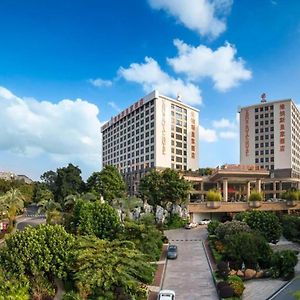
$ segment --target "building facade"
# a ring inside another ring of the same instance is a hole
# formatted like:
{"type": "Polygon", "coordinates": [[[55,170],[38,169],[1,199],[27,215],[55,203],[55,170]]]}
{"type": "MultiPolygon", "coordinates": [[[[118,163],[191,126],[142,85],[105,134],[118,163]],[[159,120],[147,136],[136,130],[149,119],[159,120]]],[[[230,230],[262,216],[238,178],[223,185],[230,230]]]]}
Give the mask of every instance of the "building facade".
{"type": "Polygon", "coordinates": [[[296,178],[300,178],[300,113],[296,105],[291,99],[276,101],[264,102],[254,105],[241,108],[240,113],[240,161],[241,165],[254,165],[271,171],[271,176],[277,177],[296,178]]]}
{"type": "Polygon", "coordinates": [[[161,169],[170,168],[181,171],[198,169],[198,123],[198,110],[180,101],[161,95],[157,90],[153,92],[136,102],[102,126],[101,130],[102,134],[102,158],[103,166],[110,165],[116,166],[124,176],[129,187],[129,192],[132,194],[136,193],[139,181],[142,176],[151,169],[161,169]]]}

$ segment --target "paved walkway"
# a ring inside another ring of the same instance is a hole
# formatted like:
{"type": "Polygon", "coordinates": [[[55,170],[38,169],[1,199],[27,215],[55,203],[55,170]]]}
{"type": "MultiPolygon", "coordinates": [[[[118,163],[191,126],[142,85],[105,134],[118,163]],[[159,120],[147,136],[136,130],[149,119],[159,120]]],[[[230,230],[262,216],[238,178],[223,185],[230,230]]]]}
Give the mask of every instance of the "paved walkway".
{"type": "Polygon", "coordinates": [[[196,228],[190,230],[182,229],[166,231],[165,232],[169,239],[169,243],[178,245],[178,258],[174,260],[168,260],[167,264],[166,273],[163,285],[163,289],[170,289],[175,291],[176,295],[176,300],[217,300],[218,298],[217,293],[212,278],[209,267],[202,244],[202,240],[206,238],[206,228],[196,228]]]}

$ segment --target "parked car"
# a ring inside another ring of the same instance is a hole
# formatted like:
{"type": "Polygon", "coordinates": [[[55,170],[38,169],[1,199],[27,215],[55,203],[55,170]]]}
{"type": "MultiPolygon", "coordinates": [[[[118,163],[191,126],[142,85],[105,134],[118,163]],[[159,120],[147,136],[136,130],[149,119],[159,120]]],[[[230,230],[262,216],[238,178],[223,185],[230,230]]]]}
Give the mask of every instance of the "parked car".
{"type": "Polygon", "coordinates": [[[158,295],[158,298],[156,299],[161,300],[175,300],[175,292],[171,290],[161,290],[158,295]]]}
{"type": "Polygon", "coordinates": [[[186,229],[191,229],[196,227],[199,225],[197,223],[191,222],[192,223],[187,223],[185,226],[186,229]]]}
{"type": "Polygon", "coordinates": [[[201,225],[207,225],[212,221],[209,219],[204,219],[198,223],[201,225]]]}
{"type": "Polygon", "coordinates": [[[178,254],[178,250],[176,245],[169,245],[167,252],[167,258],[170,259],[176,259],[178,254]]]}

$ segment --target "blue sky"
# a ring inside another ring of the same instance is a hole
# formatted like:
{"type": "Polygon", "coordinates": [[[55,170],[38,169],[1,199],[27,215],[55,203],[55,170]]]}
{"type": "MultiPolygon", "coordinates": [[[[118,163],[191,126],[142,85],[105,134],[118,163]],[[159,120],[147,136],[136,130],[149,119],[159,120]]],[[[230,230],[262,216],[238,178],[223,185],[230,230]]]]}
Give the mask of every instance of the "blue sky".
{"type": "Polygon", "coordinates": [[[300,102],[299,80],[300,76],[300,4],[298,0],[235,0],[172,0],[80,1],[36,1],[2,0],[0,4],[0,127],[0,170],[25,173],[37,180],[44,171],[65,165],[69,162],[79,165],[85,178],[92,172],[100,169],[100,158],[99,125],[116,113],[155,88],[172,97],[181,92],[184,101],[200,109],[200,153],[199,162],[201,167],[239,162],[238,123],[236,119],[237,107],[258,102],[262,92],[266,92],[269,100],[287,98],[300,102]]]}

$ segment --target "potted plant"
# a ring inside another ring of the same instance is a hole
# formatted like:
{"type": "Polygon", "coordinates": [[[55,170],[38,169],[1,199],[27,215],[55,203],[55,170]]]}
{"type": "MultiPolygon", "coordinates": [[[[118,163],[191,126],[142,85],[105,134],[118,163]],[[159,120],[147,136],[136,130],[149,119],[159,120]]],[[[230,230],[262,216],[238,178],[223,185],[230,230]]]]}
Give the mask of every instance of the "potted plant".
{"type": "Polygon", "coordinates": [[[282,195],[283,200],[284,199],[286,199],[286,205],[291,207],[296,206],[299,199],[299,191],[294,190],[290,190],[286,192],[282,195]]]}
{"type": "Polygon", "coordinates": [[[208,208],[213,208],[215,209],[220,207],[221,205],[222,196],[220,192],[219,191],[211,190],[209,191],[208,191],[206,195],[206,199],[207,203],[206,204],[208,208]]]}
{"type": "Polygon", "coordinates": [[[261,206],[261,203],[263,199],[263,196],[261,192],[256,191],[252,191],[250,195],[248,200],[249,204],[249,206],[253,208],[257,208],[261,206]]]}

